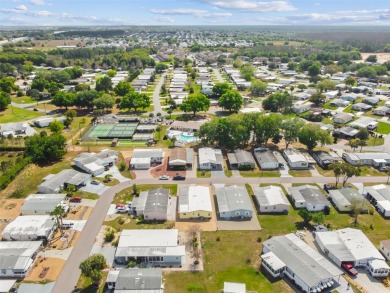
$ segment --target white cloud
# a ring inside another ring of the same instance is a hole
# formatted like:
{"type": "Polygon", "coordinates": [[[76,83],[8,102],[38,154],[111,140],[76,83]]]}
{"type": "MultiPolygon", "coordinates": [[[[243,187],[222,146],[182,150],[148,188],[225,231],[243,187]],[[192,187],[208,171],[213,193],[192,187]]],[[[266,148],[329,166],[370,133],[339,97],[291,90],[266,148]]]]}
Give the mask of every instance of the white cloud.
{"type": "Polygon", "coordinates": [[[15,10],[19,10],[25,12],[27,11],[27,7],[24,5],[17,5],[19,6],[15,7],[15,10]]]}
{"type": "Polygon", "coordinates": [[[193,9],[181,8],[177,8],[179,9],[152,9],[149,11],[155,14],[168,15],[190,15],[199,18],[203,18],[222,17],[229,17],[233,15],[230,13],[209,13],[209,12],[205,10],[193,9]]]}
{"type": "Polygon", "coordinates": [[[174,19],[168,16],[161,16],[163,17],[155,18],[156,21],[164,23],[173,23],[174,21],[174,19]]]}
{"type": "Polygon", "coordinates": [[[194,0],[196,1],[213,5],[218,8],[223,9],[240,11],[241,12],[255,13],[276,12],[291,11],[298,10],[293,5],[286,1],[276,1],[264,2],[260,1],[238,0],[194,0]]]}
{"type": "Polygon", "coordinates": [[[29,0],[30,3],[34,5],[44,5],[44,3],[45,5],[44,0],[29,0]]]}
{"type": "Polygon", "coordinates": [[[53,15],[51,12],[47,11],[32,11],[28,13],[33,16],[40,16],[45,17],[53,15]]]}
{"type": "Polygon", "coordinates": [[[360,22],[378,20],[378,16],[370,15],[361,16],[363,15],[351,15],[328,14],[314,13],[310,14],[303,14],[299,15],[287,16],[286,18],[292,21],[299,23],[312,23],[316,24],[321,23],[333,23],[331,24],[337,23],[360,22]]]}

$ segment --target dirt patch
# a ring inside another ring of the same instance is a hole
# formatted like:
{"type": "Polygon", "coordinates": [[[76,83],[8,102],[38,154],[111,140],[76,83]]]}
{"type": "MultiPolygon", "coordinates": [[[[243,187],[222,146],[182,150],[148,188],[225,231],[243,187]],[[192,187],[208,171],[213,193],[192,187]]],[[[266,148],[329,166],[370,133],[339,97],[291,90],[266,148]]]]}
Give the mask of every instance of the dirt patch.
{"type": "Polygon", "coordinates": [[[377,62],[379,63],[383,63],[390,60],[390,53],[361,53],[362,57],[362,60],[356,61],[359,63],[364,62],[368,56],[372,55],[376,55],[377,57],[377,62]]]}
{"type": "Polygon", "coordinates": [[[24,280],[28,282],[40,282],[44,281],[46,282],[55,281],[58,277],[65,263],[65,260],[57,258],[46,258],[38,257],[28,275],[24,280]]]}
{"type": "Polygon", "coordinates": [[[80,40],[73,40],[67,39],[65,40],[34,40],[33,42],[35,45],[35,47],[40,48],[44,47],[45,48],[55,48],[58,46],[75,46],[79,45],[81,47],[85,46],[85,42],[80,40]]]}
{"type": "Polygon", "coordinates": [[[82,206],[77,206],[71,209],[71,210],[64,219],[69,220],[87,220],[89,217],[91,213],[93,208],[92,207],[82,206]]]}
{"type": "Polygon", "coordinates": [[[14,219],[18,216],[20,215],[20,209],[24,202],[24,199],[0,199],[0,218],[3,219],[14,219]]]}
{"type": "Polygon", "coordinates": [[[75,230],[64,230],[62,237],[61,238],[61,234],[59,230],[57,230],[50,244],[50,249],[57,250],[62,250],[68,248],[73,247],[77,241],[80,234],[80,232],[75,230]]]}

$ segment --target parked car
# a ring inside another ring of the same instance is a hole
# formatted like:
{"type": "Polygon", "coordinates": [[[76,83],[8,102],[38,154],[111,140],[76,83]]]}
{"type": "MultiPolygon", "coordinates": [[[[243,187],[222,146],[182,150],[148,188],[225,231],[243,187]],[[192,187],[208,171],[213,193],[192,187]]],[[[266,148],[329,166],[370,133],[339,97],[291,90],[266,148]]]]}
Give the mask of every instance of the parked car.
{"type": "Polygon", "coordinates": [[[343,263],[341,266],[349,275],[354,276],[358,275],[358,271],[355,269],[351,263],[343,263]]]}
{"type": "Polygon", "coordinates": [[[96,180],[92,180],[90,183],[94,185],[99,185],[100,183],[100,182],[96,180]]]}
{"type": "Polygon", "coordinates": [[[169,180],[169,176],[167,175],[163,175],[159,177],[159,180],[169,180]]]}
{"type": "Polygon", "coordinates": [[[74,224],[75,223],[70,222],[72,223],[63,223],[62,226],[63,229],[69,229],[73,228],[74,224]]]}
{"type": "Polygon", "coordinates": [[[185,180],[185,176],[183,176],[176,174],[178,175],[176,175],[171,179],[176,180],[185,180]]]}
{"type": "Polygon", "coordinates": [[[73,197],[69,199],[69,202],[72,202],[79,203],[83,200],[79,197],[73,197]]]}

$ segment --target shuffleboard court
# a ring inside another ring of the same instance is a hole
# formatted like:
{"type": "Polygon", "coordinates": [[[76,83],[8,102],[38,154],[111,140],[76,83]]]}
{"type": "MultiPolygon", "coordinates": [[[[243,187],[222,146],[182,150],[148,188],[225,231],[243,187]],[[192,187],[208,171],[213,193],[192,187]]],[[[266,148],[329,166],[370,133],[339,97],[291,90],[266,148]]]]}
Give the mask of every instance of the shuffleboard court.
{"type": "Polygon", "coordinates": [[[107,124],[101,123],[95,125],[84,135],[83,139],[94,139],[92,138],[107,139],[118,138],[127,139],[131,139],[134,133],[138,123],[129,123],[107,124]]]}

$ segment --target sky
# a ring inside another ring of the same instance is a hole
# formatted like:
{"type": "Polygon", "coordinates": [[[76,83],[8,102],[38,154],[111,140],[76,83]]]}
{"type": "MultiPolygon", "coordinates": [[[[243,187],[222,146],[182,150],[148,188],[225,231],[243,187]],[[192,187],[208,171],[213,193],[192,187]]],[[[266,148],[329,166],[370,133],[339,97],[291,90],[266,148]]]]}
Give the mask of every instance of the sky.
{"type": "Polygon", "coordinates": [[[0,25],[11,26],[57,26],[106,25],[338,25],[349,25],[390,26],[390,0],[292,0],[288,1],[256,0],[104,0],[0,0],[0,25]]]}

